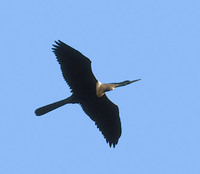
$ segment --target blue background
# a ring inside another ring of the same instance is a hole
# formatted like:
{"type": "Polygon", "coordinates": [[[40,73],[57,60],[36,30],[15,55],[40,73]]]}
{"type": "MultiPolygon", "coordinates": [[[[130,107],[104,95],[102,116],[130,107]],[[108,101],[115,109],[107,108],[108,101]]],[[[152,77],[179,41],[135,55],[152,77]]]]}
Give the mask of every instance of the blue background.
{"type": "Polygon", "coordinates": [[[183,0],[126,0],[122,1],[110,0],[103,0],[99,1],[87,0],[27,1],[23,0],[13,1],[1,1],[0,10],[0,49],[0,74],[1,78],[0,91],[1,104],[0,119],[0,173],[5,174],[53,174],[78,173],[97,174],[101,173],[154,174],[200,174],[200,169],[200,72],[200,1],[196,0],[187,1],[183,0]],[[67,105],[41,117],[35,117],[34,110],[39,107],[65,98],[70,95],[70,91],[61,74],[60,68],[51,49],[53,41],[59,39],[77,49],[92,60],[92,70],[100,82],[117,82],[141,78],[143,80],[134,84],[113,90],[107,94],[110,99],[119,106],[122,125],[122,135],[116,148],[110,148],[101,134],[94,124],[78,105],[67,105]]]}

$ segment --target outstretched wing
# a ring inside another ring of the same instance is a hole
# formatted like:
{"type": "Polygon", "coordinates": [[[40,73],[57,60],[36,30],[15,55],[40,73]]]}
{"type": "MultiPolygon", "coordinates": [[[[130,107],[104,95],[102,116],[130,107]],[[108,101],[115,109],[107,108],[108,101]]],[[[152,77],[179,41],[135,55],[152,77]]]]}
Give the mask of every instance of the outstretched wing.
{"type": "Polygon", "coordinates": [[[88,102],[80,103],[82,107],[85,112],[95,123],[104,136],[104,137],[111,147],[113,145],[114,148],[117,143],[118,143],[118,139],[120,138],[121,134],[121,124],[119,115],[119,111],[118,106],[113,103],[108,99],[106,95],[101,96],[103,97],[97,97],[93,99],[94,100],[88,102]]]}
{"type": "Polygon", "coordinates": [[[54,46],[53,50],[61,67],[62,73],[66,81],[69,85],[73,92],[78,98],[83,109],[88,116],[93,120],[104,136],[109,145],[115,147],[121,135],[121,124],[119,116],[119,111],[118,106],[113,103],[108,99],[106,95],[99,97],[96,96],[96,86],[97,80],[93,74],[91,68],[91,61],[86,57],[76,50],[62,42],[58,41],[59,42],[54,42],[58,45],[52,45],[54,46]]]}
{"type": "Polygon", "coordinates": [[[88,95],[90,96],[95,94],[96,92],[96,85],[97,81],[91,70],[91,61],[86,57],[78,51],[76,50],[64,43],[59,40],[58,42],[56,41],[54,42],[58,45],[52,45],[54,46],[53,51],[54,52],[61,67],[62,73],[64,78],[69,85],[72,90],[72,92],[76,94],[80,97],[84,95],[88,95]]]}

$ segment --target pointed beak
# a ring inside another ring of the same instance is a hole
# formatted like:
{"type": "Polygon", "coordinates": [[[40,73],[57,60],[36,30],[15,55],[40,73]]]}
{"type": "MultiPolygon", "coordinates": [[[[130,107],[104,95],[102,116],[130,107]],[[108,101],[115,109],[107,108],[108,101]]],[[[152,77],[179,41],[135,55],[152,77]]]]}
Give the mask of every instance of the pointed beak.
{"type": "Polygon", "coordinates": [[[140,80],[142,79],[137,79],[132,81],[131,82],[130,80],[128,84],[139,81],[140,80]]]}

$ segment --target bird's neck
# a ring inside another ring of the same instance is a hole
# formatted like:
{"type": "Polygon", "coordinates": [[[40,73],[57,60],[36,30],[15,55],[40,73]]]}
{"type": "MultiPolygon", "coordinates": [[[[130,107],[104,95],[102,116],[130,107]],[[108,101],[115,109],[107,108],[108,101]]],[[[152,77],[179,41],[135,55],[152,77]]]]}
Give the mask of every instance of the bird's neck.
{"type": "Polygon", "coordinates": [[[98,97],[102,97],[105,93],[106,92],[114,89],[115,87],[115,85],[110,84],[106,83],[102,83],[98,81],[96,85],[96,94],[98,97]]]}

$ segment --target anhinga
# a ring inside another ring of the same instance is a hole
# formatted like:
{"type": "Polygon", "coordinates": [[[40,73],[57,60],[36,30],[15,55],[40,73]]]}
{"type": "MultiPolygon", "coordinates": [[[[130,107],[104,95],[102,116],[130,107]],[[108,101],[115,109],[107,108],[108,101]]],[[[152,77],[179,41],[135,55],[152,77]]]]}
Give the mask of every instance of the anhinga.
{"type": "Polygon", "coordinates": [[[105,92],[112,90],[117,87],[124,86],[137,81],[141,79],[130,81],[126,81],[119,83],[100,83],[95,77],[92,72],[91,67],[91,61],[86,57],[78,51],[67,45],[59,40],[54,42],[58,45],[54,45],[53,51],[55,54],[60,65],[64,78],[70,87],[72,94],[71,96],[63,100],[38,108],[35,112],[36,115],[39,116],[51,111],[68,103],[76,103],[80,104],[85,113],[93,120],[104,136],[109,145],[115,147],[121,135],[121,124],[119,116],[119,111],[118,106],[113,103],[109,100],[105,94],[105,92]]]}

